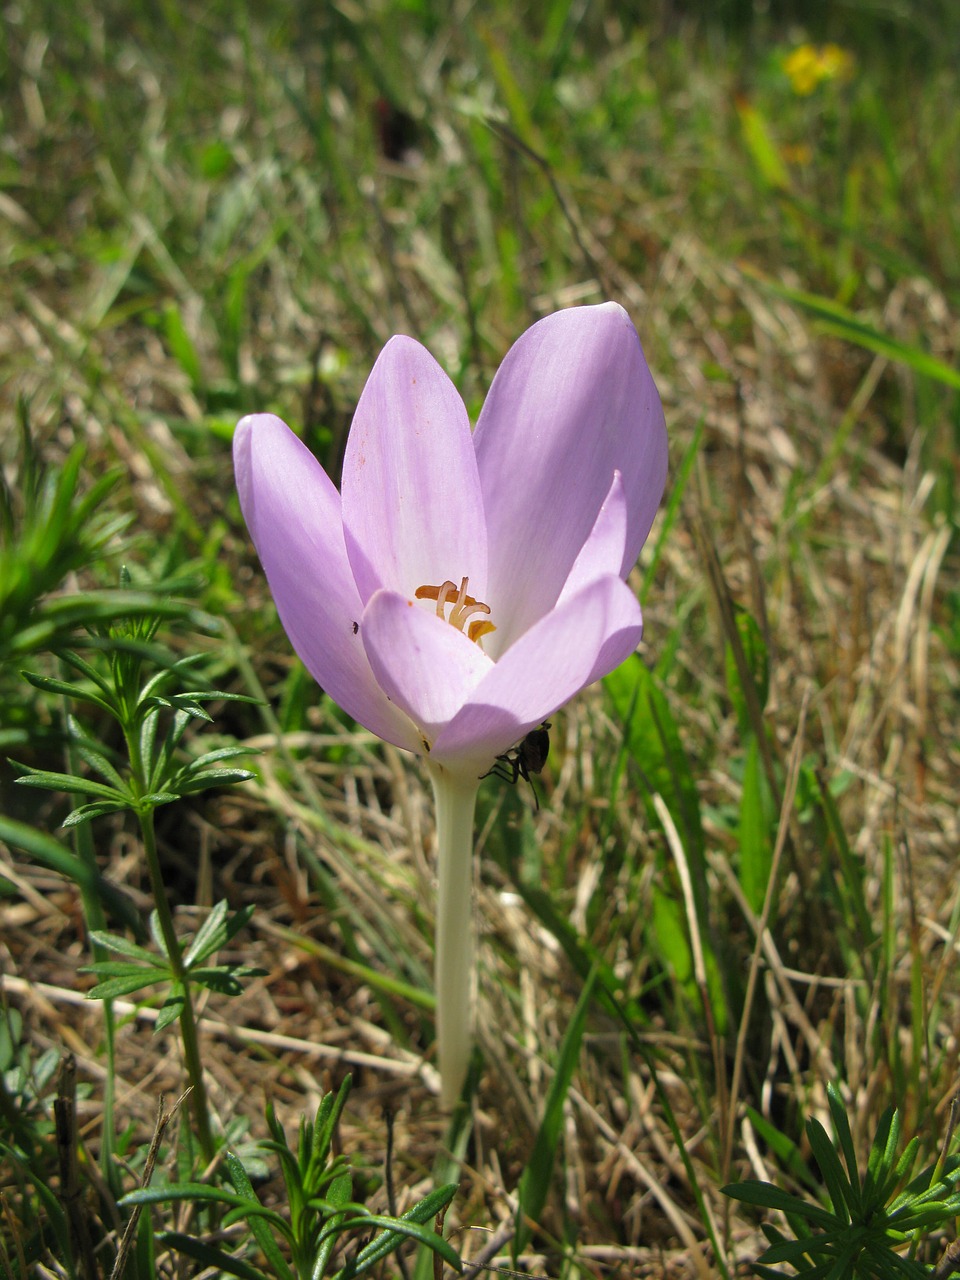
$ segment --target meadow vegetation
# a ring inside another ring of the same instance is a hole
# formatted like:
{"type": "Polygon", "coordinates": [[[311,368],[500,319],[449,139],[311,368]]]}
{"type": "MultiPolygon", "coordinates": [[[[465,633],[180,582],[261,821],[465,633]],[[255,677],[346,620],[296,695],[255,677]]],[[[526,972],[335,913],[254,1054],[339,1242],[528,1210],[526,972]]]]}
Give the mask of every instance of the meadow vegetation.
{"type": "Polygon", "coordinates": [[[960,21],[952,4],[721,7],[707,20],[698,5],[393,1],[273,4],[10,0],[0,50],[0,1116],[0,1274],[109,1276],[150,1155],[154,1166],[126,1275],[449,1275],[497,1266],[535,1277],[735,1276],[774,1244],[761,1275],[934,1275],[960,1214],[954,1113],[959,1075],[960,579],[957,484],[960,449],[960,21]],[[432,811],[421,765],[347,720],[294,659],[238,511],[230,439],[243,413],[271,410],[290,422],[336,478],[354,405],[378,351],[393,332],[415,335],[449,371],[474,417],[509,343],[547,311],[611,298],[630,311],[665,404],[672,456],[667,495],[633,579],[646,619],[640,654],[554,718],[538,808],[528,787],[485,781],[477,820],[478,1058],[468,1103],[452,1121],[439,1109],[432,1057],[432,811]],[[244,1228],[228,1196],[300,1223],[294,1240],[267,1215],[244,1228]],[[373,1256],[386,1219],[408,1213],[399,1255],[373,1256]],[[171,1103],[195,1086],[151,1153],[159,1097],[171,1103]],[[445,1260],[427,1234],[444,1203],[445,1260]]]}

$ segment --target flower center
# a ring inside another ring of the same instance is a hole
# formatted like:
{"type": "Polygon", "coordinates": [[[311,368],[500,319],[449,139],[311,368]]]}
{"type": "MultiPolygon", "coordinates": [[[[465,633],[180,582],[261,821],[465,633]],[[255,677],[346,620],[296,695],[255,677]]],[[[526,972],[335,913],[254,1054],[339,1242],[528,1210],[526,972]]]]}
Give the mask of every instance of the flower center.
{"type": "MultiPolygon", "coordinates": [[[[467,621],[474,614],[489,615],[491,611],[488,605],[467,594],[469,578],[463,577],[458,588],[452,580],[446,580],[438,586],[422,585],[415,592],[416,599],[427,599],[436,601],[436,612],[438,617],[445,620],[462,632],[467,621]],[[445,611],[449,604],[450,610],[449,615],[445,611]]],[[[496,630],[496,626],[485,616],[469,622],[466,633],[471,641],[479,642],[483,636],[496,630]]]]}

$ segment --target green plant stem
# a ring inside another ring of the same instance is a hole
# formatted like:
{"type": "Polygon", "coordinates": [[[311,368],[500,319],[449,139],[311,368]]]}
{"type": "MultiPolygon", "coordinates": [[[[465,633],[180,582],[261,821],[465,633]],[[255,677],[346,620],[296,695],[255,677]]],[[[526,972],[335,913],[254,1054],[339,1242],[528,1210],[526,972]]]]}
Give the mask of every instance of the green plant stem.
{"type": "MultiPolygon", "coordinates": [[[[114,1194],[119,1195],[121,1188],[119,1170],[113,1159],[115,1147],[115,1039],[116,1023],[112,1000],[106,998],[102,1003],[104,1036],[107,1062],[103,1096],[103,1119],[100,1154],[101,1171],[114,1194]]],[[[106,930],[106,919],[102,904],[94,889],[81,886],[80,891],[86,927],[89,933],[106,930]]],[[[98,868],[88,825],[74,828],[74,846],[79,858],[96,873],[98,868]]],[[[95,963],[109,959],[109,951],[95,942],[90,948],[95,963]]]]}
{"type": "Polygon", "coordinates": [[[156,845],[153,810],[139,813],[140,829],[156,913],[175,980],[183,990],[183,1006],[180,1018],[181,1039],[185,1065],[192,1089],[190,1100],[196,1123],[202,1154],[208,1165],[215,1157],[215,1146],[210,1125],[207,1097],[202,1072],[196,1023],[189,980],[163,882],[156,845]]]}
{"type": "Polygon", "coordinates": [[[453,1108],[458,1100],[468,1070],[473,1036],[473,923],[472,900],[473,861],[473,820],[480,779],[453,775],[439,766],[429,766],[435,799],[438,851],[438,897],[436,917],[436,945],[435,978],[437,1005],[437,1035],[442,1107],[453,1108]]]}
{"type": "MultiPolygon", "coordinates": [[[[103,1117],[100,1154],[100,1166],[105,1179],[115,1196],[120,1195],[121,1181],[118,1168],[113,1158],[115,1147],[115,1020],[112,1000],[106,999],[102,1003],[107,1064],[103,1097],[103,1117]]],[[[93,887],[79,886],[87,933],[104,932],[107,926],[106,915],[100,898],[93,887]]],[[[87,823],[73,828],[73,845],[78,858],[90,869],[92,885],[99,873],[91,831],[87,823]]],[[[62,703],[66,735],[67,772],[76,774],[80,772],[80,762],[70,730],[70,706],[65,698],[62,703]]],[[[106,948],[94,942],[91,949],[94,962],[101,962],[110,958],[106,948]]],[[[69,671],[65,663],[61,662],[61,678],[68,679],[69,671]]]]}

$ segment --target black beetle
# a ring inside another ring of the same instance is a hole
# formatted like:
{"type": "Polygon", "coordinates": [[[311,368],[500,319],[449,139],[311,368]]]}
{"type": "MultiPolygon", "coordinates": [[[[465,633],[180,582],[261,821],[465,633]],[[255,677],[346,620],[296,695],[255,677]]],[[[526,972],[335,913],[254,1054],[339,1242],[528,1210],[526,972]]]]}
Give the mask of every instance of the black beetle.
{"type": "Polygon", "coordinates": [[[517,746],[496,757],[495,763],[481,778],[493,775],[515,785],[520,777],[530,784],[534,794],[536,809],[539,810],[539,798],[530,774],[539,774],[545,765],[549,750],[549,736],[550,722],[544,722],[540,727],[530,731],[517,746]]]}

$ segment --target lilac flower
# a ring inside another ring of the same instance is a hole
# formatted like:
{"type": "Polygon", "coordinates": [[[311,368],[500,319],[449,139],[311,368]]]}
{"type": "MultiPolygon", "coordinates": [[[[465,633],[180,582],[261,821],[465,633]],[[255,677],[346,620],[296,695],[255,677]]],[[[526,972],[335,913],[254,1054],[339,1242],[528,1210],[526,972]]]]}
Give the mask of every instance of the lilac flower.
{"type": "Polygon", "coordinates": [[[635,330],[622,307],[609,303],[557,312],[534,325],[512,346],[494,380],[473,434],[463,402],[443,370],[422,346],[408,337],[391,338],[376,363],[359,401],[346,448],[341,494],[303,444],[279,419],[267,413],[245,417],[235,431],[234,458],[241,505],[287,633],[308,670],[347,713],[385,740],[425,756],[436,794],[440,858],[437,957],[440,1063],[444,1102],[454,1101],[466,1070],[470,1041],[470,901],[473,810],[480,774],[579,690],[610,671],[634,650],[642,633],[641,607],[625,581],[651,526],[666,481],[667,445],[662,409],[635,330]]]}

